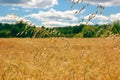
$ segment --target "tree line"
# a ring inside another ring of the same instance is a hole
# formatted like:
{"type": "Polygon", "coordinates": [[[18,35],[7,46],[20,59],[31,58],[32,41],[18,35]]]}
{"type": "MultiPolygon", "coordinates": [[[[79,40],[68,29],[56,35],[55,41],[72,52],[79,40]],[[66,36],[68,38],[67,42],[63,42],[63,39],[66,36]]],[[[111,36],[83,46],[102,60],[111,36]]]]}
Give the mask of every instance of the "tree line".
{"type": "Polygon", "coordinates": [[[66,37],[70,38],[74,37],[83,38],[101,37],[107,37],[111,35],[112,34],[119,34],[120,36],[120,21],[116,21],[111,24],[97,25],[85,25],[83,24],[75,26],[69,26],[61,27],[47,28],[43,26],[41,27],[36,27],[35,25],[31,25],[23,21],[19,21],[19,22],[14,23],[16,24],[0,23],[0,38],[15,38],[13,37],[22,38],[28,38],[26,37],[33,38],[42,38],[57,37],[66,37]]]}

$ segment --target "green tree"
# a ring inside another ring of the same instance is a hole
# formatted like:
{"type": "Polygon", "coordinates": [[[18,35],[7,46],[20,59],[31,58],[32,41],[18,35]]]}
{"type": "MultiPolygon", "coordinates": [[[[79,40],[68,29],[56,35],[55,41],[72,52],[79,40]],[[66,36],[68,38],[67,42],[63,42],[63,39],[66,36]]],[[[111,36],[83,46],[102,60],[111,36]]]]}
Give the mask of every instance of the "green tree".
{"type": "Polygon", "coordinates": [[[90,38],[91,37],[95,37],[95,32],[96,34],[95,27],[93,26],[88,26],[88,25],[84,27],[82,33],[83,31],[83,37],[90,38]]]}
{"type": "Polygon", "coordinates": [[[73,29],[73,34],[77,34],[77,33],[81,32],[84,26],[83,24],[82,24],[78,26],[74,26],[73,29]]]}
{"type": "Polygon", "coordinates": [[[19,28],[15,27],[11,30],[11,33],[12,37],[17,37],[17,35],[19,32],[19,28]]]}
{"type": "Polygon", "coordinates": [[[120,34],[120,21],[115,21],[112,26],[112,30],[111,28],[112,33],[116,34],[120,34]]]}
{"type": "Polygon", "coordinates": [[[2,30],[4,31],[0,31],[0,38],[6,38],[11,37],[10,32],[11,31],[2,30]]]}

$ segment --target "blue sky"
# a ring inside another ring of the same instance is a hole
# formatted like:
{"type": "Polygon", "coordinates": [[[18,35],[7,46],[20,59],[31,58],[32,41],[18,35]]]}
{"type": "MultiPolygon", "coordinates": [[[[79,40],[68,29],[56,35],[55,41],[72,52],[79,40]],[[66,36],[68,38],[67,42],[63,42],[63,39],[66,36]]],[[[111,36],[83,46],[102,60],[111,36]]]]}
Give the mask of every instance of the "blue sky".
{"type": "MultiPolygon", "coordinates": [[[[36,25],[41,26],[52,27],[61,26],[65,26],[74,25],[78,24],[79,21],[84,18],[84,21],[80,23],[86,23],[86,22],[88,18],[91,13],[96,11],[96,6],[99,5],[103,5],[105,6],[104,13],[102,14],[97,14],[95,18],[91,21],[90,20],[89,24],[105,24],[110,23],[116,20],[120,20],[120,0],[84,0],[84,2],[82,3],[77,4],[72,8],[71,9],[72,2],[71,4],[71,0],[36,0],[0,0],[0,22],[5,23],[15,23],[16,21],[23,20],[36,25]],[[75,15],[74,13],[79,9],[83,7],[86,3],[87,3],[91,4],[83,10],[80,14],[75,15]]],[[[76,1],[78,0],[73,0],[76,1]]]]}

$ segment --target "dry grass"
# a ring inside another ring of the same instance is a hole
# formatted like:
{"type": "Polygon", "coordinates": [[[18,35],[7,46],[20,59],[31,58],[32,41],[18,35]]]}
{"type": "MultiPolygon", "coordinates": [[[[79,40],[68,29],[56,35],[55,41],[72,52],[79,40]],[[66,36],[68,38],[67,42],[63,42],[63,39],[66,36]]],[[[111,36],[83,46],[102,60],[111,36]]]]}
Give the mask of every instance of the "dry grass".
{"type": "Polygon", "coordinates": [[[120,38],[118,37],[112,37],[108,38],[102,38],[84,39],[80,39],[74,38],[70,39],[64,38],[59,38],[39,39],[31,39],[27,38],[23,39],[15,39],[17,38],[9,39],[0,39],[0,80],[120,80],[120,38]]]}

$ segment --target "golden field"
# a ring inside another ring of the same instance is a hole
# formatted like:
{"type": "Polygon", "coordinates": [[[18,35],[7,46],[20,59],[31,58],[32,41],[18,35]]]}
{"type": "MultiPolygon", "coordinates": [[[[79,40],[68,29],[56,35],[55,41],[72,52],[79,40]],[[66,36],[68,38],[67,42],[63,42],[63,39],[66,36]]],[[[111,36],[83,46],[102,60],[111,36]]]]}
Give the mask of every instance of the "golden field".
{"type": "Polygon", "coordinates": [[[18,38],[5,38],[7,39],[1,38],[0,41],[0,80],[120,80],[120,38],[118,37],[111,37],[107,38],[88,38],[90,39],[84,38],[48,38],[44,39],[38,38],[39,39],[31,38],[22,38],[24,39],[18,38]]]}

